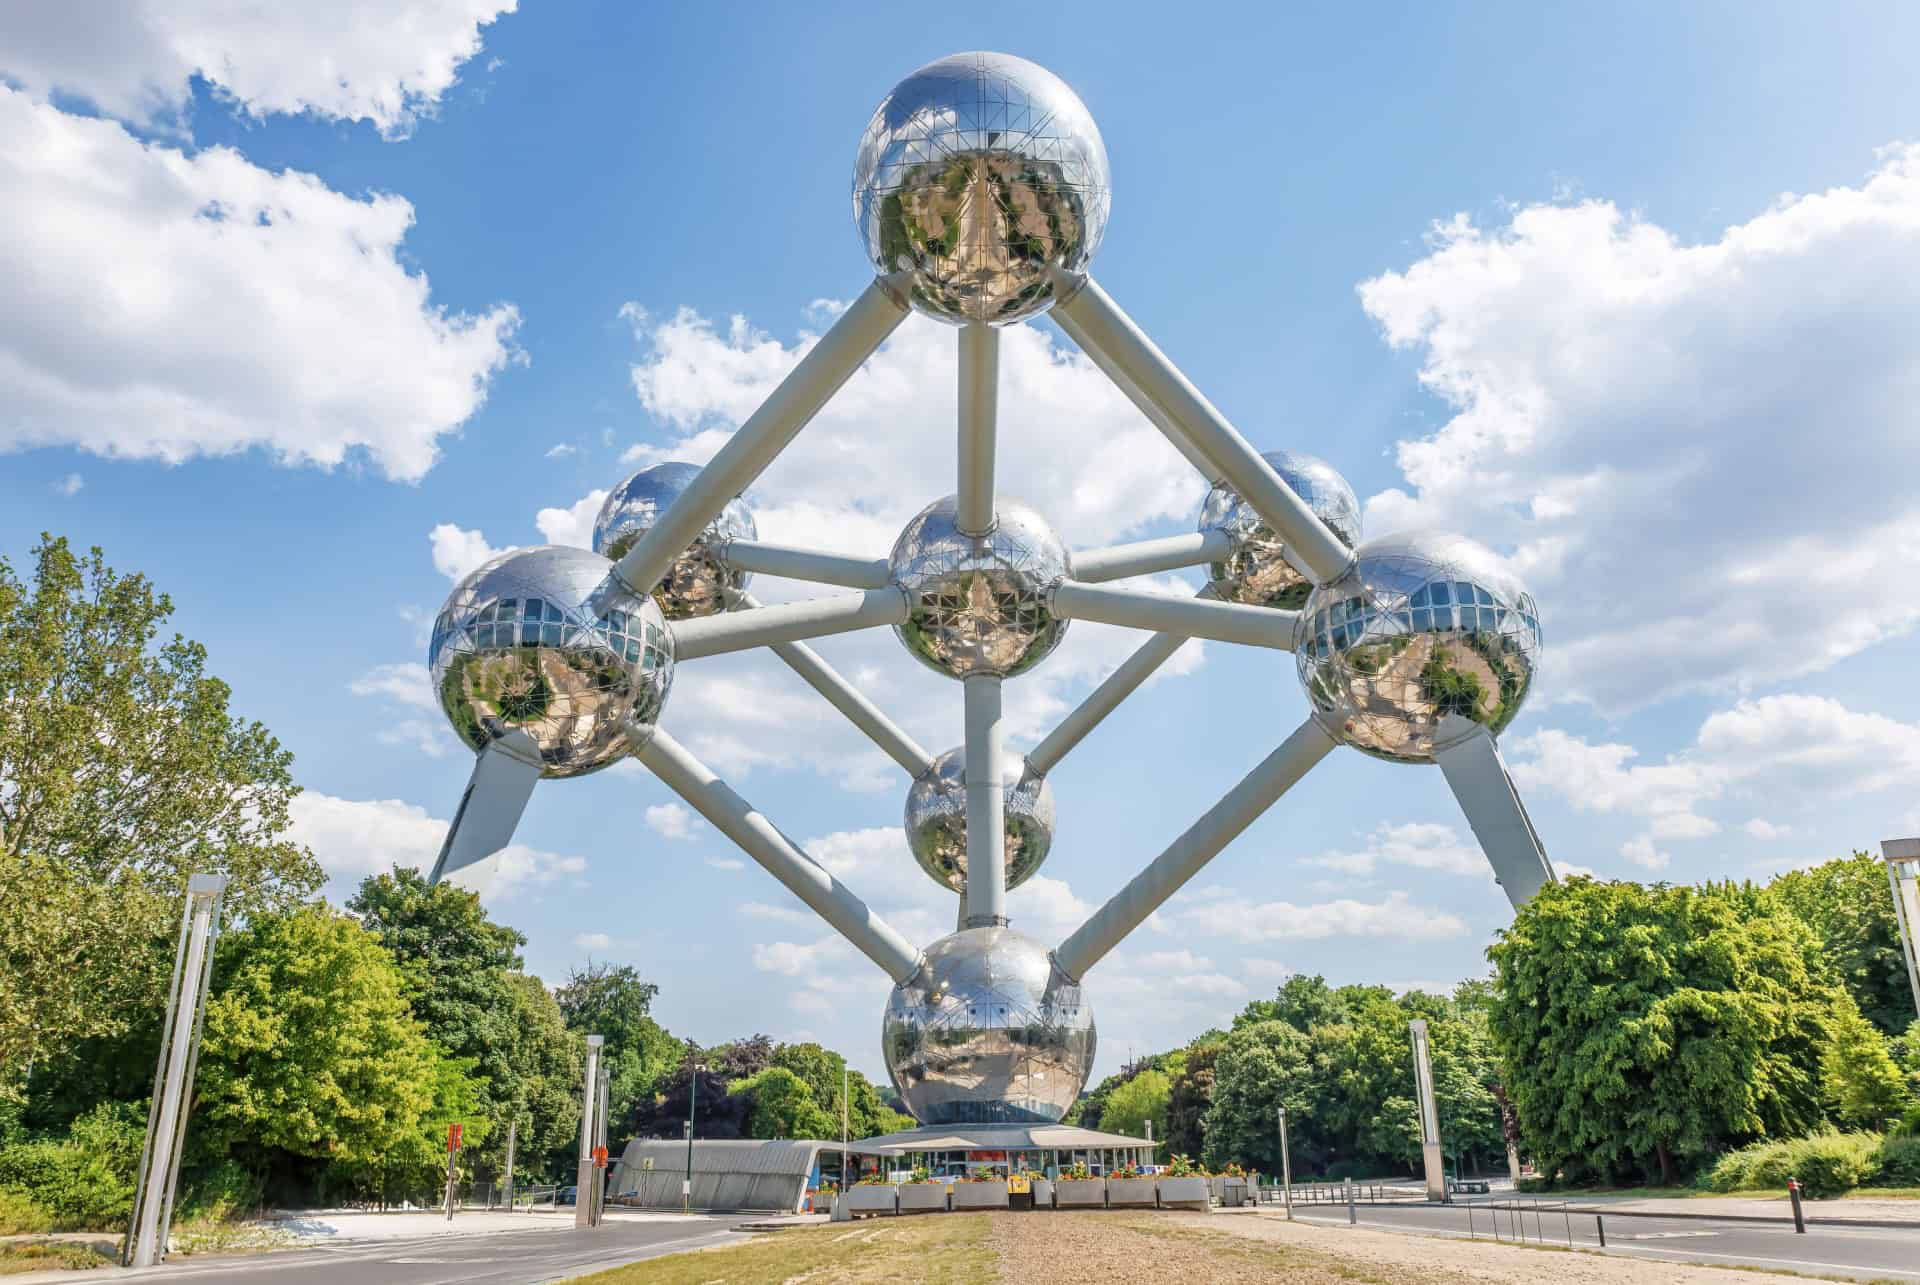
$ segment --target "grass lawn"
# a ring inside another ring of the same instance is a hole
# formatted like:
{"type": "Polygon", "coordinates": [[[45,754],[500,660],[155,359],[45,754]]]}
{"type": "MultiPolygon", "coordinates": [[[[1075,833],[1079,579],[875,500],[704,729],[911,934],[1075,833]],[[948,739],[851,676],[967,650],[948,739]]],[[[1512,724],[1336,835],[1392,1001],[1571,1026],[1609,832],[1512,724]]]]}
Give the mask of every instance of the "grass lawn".
{"type": "Polygon", "coordinates": [[[700,1285],[775,1285],[803,1277],[812,1285],[830,1282],[926,1282],[930,1285],[971,1285],[998,1281],[998,1257],[988,1244],[989,1220],[985,1214],[897,1218],[799,1228],[723,1249],[670,1255],[578,1279],[573,1285],[700,1285]]]}
{"type": "Polygon", "coordinates": [[[0,1245],[0,1276],[15,1275],[54,1269],[80,1269],[112,1266],[115,1260],[101,1255],[88,1245],[69,1242],[42,1242],[0,1245]]]}

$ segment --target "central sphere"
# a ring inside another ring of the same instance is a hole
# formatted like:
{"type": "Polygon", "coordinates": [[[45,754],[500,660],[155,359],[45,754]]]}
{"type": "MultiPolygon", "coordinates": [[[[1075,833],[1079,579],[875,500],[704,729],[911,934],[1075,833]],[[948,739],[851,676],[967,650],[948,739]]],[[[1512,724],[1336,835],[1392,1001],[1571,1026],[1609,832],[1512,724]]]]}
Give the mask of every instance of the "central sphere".
{"type": "MultiPolygon", "coordinates": [[[[942,753],[913,783],[906,799],[904,824],[909,847],[918,863],[937,883],[955,892],[964,893],[967,880],[967,816],[964,747],[942,753]]],[[[1056,806],[1049,782],[1023,757],[1003,755],[1006,888],[1013,889],[1037,871],[1049,852],[1053,837],[1056,806]]]]}
{"type": "Polygon", "coordinates": [[[506,552],[484,564],[457,584],[436,620],[429,648],[430,678],[443,711],[466,745],[477,751],[512,727],[526,732],[540,748],[544,779],[580,776],[616,762],[655,725],[671,686],[674,644],[657,604],[626,589],[612,574],[611,562],[595,553],[576,548],[545,546],[506,552]]]}
{"type": "MultiPolygon", "coordinates": [[[[1203,502],[1197,527],[1202,533],[1221,532],[1233,543],[1227,559],[1209,564],[1209,589],[1224,602],[1297,610],[1305,604],[1314,582],[1287,559],[1284,544],[1269,524],[1231,486],[1216,482],[1203,502]]],[[[1261,453],[1283,481],[1349,549],[1359,542],[1361,529],[1359,503],[1349,483],[1325,461],[1310,455],[1282,450],[1261,453]]]]}
{"type": "Polygon", "coordinates": [[[894,988],[883,1019],[883,1051],[892,1083],[910,1112],[922,1125],[1010,1122],[1058,1122],[1078,1097],[1092,1066],[1096,1044],[1095,1018],[1078,985],[1059,971],[1045,946],[1006,927],[964,929],[931,945],[917,974],[894,988]]]}
{"type": "Polygon", "coordinates": [[[870,259],[879,274],[909,273],[911,302],[920,312],[948,322],[1003,324],[1041,313],[1055,301],[1050,271],[1080,272],[1088,266],[1103,236],[1111,201],[1107,154],[1098,129],[1078,96],[1052,72],[1024,59],[1000,53],[970,52],[939,59],[902,80],[877,107],[859,146],[853,182],[853,211],[870,259]]]}
{"type": "Polygon", "coordinates": [[[1002,496],[996,501],[996,527],[984,537],[962,534],[956,524],[956,497],[949,496],[932,504],[909,522],[895,543],[889,558],[891,580],[909,596],[909,619],[894,630],[911,653],[940,673],[963,679],[973,674],[1011,676],[1027,671],[1047,656],[1063,638],[1068,622],[1054,614],[1048,602],[1050,586],[1072,574],[1069,551],[1042,518],[1026,504],[1002,496]]]}
{"type": "Polygon", "coordinates": [[[1439,727],[1446,714],[1459,714],[1497,734],[1513,722],[1530,689],[1543,643],[1535,600],[1489,550],[1466,538],[1434,531],[1377,538],[1359,546],[1353,566],[1341,577],[1312,592],[1295,628],[1296,664],[1316,719],[1337,739],[1377,758],[1426,764],[1451,743],[1439,727]]]}
{"type": "MultiPolygon", "coordinates": [[[[728,568],[722,559],[726,542],[733,539],[754,540],[758,532],[750,509],[740,497],[733,498],[670,567],[652,595],[668,619],[679,620],[713,615],[727,610],[727,593],[743,591],[751,575],[728,568]]],[[[592,535],[593,550],[618,562],[700,475],[700,466],[677,462],[664,462],[636,472],[609,493],[597,516],[592,535]]]]}

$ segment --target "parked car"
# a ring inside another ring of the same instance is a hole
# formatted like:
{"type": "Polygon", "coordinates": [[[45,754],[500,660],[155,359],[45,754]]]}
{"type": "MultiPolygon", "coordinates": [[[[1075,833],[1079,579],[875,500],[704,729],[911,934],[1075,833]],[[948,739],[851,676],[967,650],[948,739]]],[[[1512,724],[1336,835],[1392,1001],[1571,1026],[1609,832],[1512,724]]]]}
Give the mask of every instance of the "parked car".
{"type": "Polygon", "coordinates": [[[573,1205],[577,1203],[579,1188],[575,1186],[567,1186],[559,1190],[556,1199],[556,1205],[573,1205]]]}

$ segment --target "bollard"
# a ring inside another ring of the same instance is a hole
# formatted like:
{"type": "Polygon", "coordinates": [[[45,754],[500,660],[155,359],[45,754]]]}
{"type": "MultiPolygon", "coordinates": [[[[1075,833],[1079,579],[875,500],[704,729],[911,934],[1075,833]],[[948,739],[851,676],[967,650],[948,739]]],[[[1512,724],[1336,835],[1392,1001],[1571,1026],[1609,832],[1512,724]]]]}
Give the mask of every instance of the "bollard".
{"type": "Polygon", "coordinates": [[[1357,1213],[1355,1205],[1354,1185],[1352,1180],[1349,1176],[1346,1180],[1346,1194],[1350,1225],[1355,1225],[1357,1221],[1357,1213]]]}
{"type": "Polygon", "coordinates": [[[1606,1240],[1604,1230],[1603,1216],[1596,1214],[1596,1231],[1600,1248],[1606,1248],[1606,1240]]]}
{"type": "Polygon", "coordinates": [[[1802,1205],[1801,1187],[1796,1178],[1789,1178],[1788,1188],[1796,1234],[1805,1234],[1806,1230],[1802,1205]]]}

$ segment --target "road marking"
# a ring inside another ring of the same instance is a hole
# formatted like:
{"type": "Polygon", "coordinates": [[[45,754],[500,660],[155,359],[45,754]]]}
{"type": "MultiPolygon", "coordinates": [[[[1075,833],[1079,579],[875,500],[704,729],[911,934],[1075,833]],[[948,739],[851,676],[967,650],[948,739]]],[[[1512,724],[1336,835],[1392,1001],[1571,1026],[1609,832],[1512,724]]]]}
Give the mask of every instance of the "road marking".
{"type": "Polygon", "coordinates": [[[1630,1234],[1622,1238],[1637,1241],[1666,1239],[1709,1238],[1722,1234],[1714,1231],[1662,1231],[1630,1234]]]}
{"type": "Polygon", "coordinates": [[[1777,1263],[1794,1267],[1807,1267],[1870,1274],[1878,1278],[1895,1277],[1920,1281],[1920,1272],[1862,1264],[1836,1263],[1755,1255],[1716,1254],[1699,1251],[1661,1249],[1649,1246],[1621,1245],[1619,1249],[1624,1252],[1640,1252],[1669,1255],[1685,1258],[1713,1258],[1745,1263],[1777,1263]]]}

